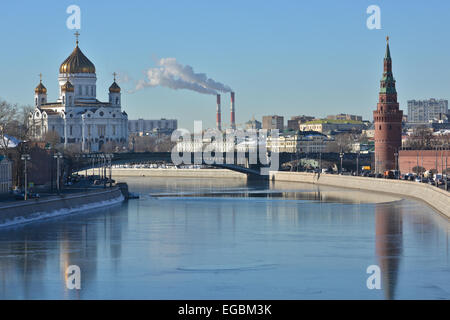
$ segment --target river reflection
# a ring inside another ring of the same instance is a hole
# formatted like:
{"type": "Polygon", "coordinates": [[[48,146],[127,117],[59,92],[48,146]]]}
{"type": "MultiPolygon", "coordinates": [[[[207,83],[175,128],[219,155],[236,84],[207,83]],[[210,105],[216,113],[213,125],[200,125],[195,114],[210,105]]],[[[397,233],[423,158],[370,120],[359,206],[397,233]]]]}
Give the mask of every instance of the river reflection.
{"type": "Polygon", "coordinates": [[[382,276],[382,285],[386,299],[395,299],[395,290],[398,278],[399,266],[401,260],[402,250],[402,208],[387,204],[376,204],[375,211],[376,245],[376,252],[382,276]]]}
{"type": "Polygon", "coordinates": [[[449,250],[448,243],[449,223],[423,204],[413,201],[355,191],[291,183],[249,184],[241,180],[201,180],[187,179],[129,178],[130,190],[141,193],[141,199],[108,208],[6,229],[0,229],[0,299],[115,299],[299,299],[450,299],[449,250]],[[366,288],[367,266],[379,264],[382,275],[382,290],[370,290],[366,288]],[[79,265],[82,275],[81,290],[66,289],[66,270],[69,265],[79,265]]]}

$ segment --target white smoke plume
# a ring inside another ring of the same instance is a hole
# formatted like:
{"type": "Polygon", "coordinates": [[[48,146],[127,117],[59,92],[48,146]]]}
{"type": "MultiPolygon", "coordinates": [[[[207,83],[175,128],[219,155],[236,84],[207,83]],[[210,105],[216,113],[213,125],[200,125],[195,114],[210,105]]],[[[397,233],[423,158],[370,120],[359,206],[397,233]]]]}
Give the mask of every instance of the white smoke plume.
{"type": "Polygon", "coordinates": [[[175,58],[162,58],[157,62],[158,67],[148,69],[146,72],[147,80],[139,80],[134,91],[140,90],[146,87],[150,87],[161,86],[173,89],[185,89],[195,91],[204,94],[218,94],[219,92],[226,93],[233,91],[230,87],[225,85],[210,78],[204,73],[195,73],[193,68],[188,65],[184,66],[177,62],[175,58]]]}

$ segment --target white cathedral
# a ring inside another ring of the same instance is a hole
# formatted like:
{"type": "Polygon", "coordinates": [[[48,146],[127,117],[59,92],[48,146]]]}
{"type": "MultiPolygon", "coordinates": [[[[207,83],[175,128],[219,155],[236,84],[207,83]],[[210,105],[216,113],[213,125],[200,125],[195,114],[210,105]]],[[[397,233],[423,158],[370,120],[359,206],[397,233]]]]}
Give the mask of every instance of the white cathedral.
{"type": "Polygon", "coordinates": [[[29,123],[33,137],[40,140],[50,131],[54,131],[58,133],[65,148],[69,144],[80,144],[82,152],[92,152],[101,151],[104,144],[110,142],[124,145],[128,139],[128,116],[126,112],[121,110],[121,89],[117,84],[114,74],[114,81],[109,88],[109,102],[101,102],[96,99],[96,72],[94,64],[83,54],[78,45],[78,33],[76,33],[77,39],[75,48],[71,54],[60,66],[58,79],[59,85],[59,99],[55,102],[47,102],[47,90],[41,80],[35,91],[34,111],[29,114],[29,123]]]}

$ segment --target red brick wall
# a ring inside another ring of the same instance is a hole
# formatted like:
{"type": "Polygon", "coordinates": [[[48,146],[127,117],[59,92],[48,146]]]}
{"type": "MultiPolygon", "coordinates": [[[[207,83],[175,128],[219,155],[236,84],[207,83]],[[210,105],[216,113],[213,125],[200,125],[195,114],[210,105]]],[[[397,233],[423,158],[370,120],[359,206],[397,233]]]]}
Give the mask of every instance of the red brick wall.
{"type": "Polygon", "coordinates": [[[399,155],[399,165],[401,173],[413,172],[412,170],[416,165],[423,167],[427,170],[432,169],[436,169],[436,160],[437,162],[437,167],[439,174],[444,169],[450,167],[450,150],[400,150],[399,155]]]}

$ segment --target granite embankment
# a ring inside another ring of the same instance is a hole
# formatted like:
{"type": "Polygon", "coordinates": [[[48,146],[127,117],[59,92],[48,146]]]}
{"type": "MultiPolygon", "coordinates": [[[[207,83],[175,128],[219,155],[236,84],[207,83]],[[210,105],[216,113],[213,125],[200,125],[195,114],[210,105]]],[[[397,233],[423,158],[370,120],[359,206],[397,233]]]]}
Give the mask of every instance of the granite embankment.
{"type": "Polygon", "coordinates": [[[270,179],[276,181],[298,182],[346,188],[379,192],[418,199],[426,203],[443,215],[450,219],[450,193],[431,185],[409,181],[370,178],[327,174],[318,175],[313,173],[289,172],[278,172],[270,172],[270,179]]]}
{"type": "Polygon", "coordinates": [[[40,220],[47,218],[69,214],[76,212],[103,207],[122,202],[124,197],[119,187],[93,190],[87,192],[83,192],[70,194],[65,194],[58,196],[54,196],[38,199],[32,199],[25,201],[20,201],[0,204],[0,227],[8,226],[40,220]]]}

